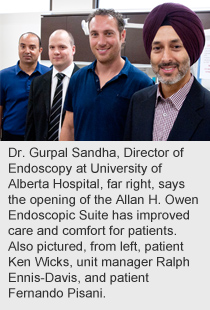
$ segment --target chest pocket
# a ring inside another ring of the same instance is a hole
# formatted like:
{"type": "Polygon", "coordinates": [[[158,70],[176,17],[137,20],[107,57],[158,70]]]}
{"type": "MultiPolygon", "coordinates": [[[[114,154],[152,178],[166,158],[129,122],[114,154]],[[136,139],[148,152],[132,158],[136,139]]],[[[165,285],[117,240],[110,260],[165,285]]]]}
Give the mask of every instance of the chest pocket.
{"type": "Polygon", "coordinates": [[[115,112],[116,113],[120,114],[122,118],[125,118],[127,114],[130,101],[130,98],[123,97],[119,95],[117,95],[115,100],[113,104],[113,108],[115,112]]]}

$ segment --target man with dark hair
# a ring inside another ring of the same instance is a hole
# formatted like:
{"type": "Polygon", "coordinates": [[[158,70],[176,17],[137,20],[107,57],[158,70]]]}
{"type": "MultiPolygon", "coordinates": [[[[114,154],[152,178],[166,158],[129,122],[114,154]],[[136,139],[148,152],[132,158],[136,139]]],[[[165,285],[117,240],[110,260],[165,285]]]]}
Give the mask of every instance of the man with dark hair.
{"type": "Polygon", "coordinates": [[[210,92],[201,85],[191,73],[190,66],[194,64],[199,58],[204,47],[205,41],[203,26],[197,15],[187,7],[176,3],[165,3],[153,9],[147,17],[143,29],[143,37],[145,49],[151,60],[152,67],[159,80],[159,84],[138,92],[132,98],[130,108],[128,114],[124,140],[159,141],[186,141],[190,140],[199,141],[210,141],[210,92]]]}
{"type": "Polygon", "coordinates": [[[32,32],[28,32],[24,33],[20,36],[19,41],[19,45],[22,38],[23,37],[27,35],[32,35],[36,37],[37,37],[39,44],[39,48],[43,47],[42,46],[41,42],[41,38],[36,34],[32,32]]]}
{"type": "Polygon", "coordinates": [[[41,42],[40,38],[35,34],[31,32],[28,32],[21,35],[19,41],[19,60],[16,65],[0,71],[0,128],[2,128],[2,141],[24,140],[26,117],[29,93],[31,83],[34,78],[45,73],[51,69],[38,63],[38,58],[42,51],[41,42]]]}
{"type": "Polygon", "coordinates": [[[49,40],[49,57],[53,67],[51,71],[33,80],[30,91],[28,109],[26,127],[25,140],[40,141],[48,140],[49,141],[58,141],[61,127],[63,121],[64,115],[63,105],[67,88],[71,77],[79,68],[74,64],[73,59],[75,52],[74,38],[73,38],[72,34],[62,29],[58,29],[51,34],[49,40]]]}
{"type": "Polygon", "coordinates": [[[121,48],[125,41],[126,33],[122,15],[112,10],[98,10],[91,14],[88,19],[89,25],[89,40],[91,49],[96,59],[93,63],[77,72],[72,78],[68,88],[64,107],[67,111],[61,132],[60,140],[100,141],[111,140],[122,140],[123,136],[126,117],[130,99],[134,92],[148,86],[152,85],[153,81],[145,74],[131,64],[126,57],[121,57],[121,48]]]}
{"type": "Polygon", "coordinates": [[[116,19],[119,32],[120,34],[124,29],[124,24],[125,26],[124,20],[122,14],[121,14],[117,12],[112,9],[98,9],[89,15],[87,19],[88,24],[90,24],[91,21],[94,17],[99,16],[110,16],[116,19]]]}

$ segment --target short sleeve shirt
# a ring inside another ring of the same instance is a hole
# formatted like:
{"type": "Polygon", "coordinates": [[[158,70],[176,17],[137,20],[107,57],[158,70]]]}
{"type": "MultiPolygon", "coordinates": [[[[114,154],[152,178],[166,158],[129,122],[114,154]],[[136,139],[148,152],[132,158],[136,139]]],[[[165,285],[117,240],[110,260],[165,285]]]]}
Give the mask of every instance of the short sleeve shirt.
{"type": "Polygon", "coordinates": [[[20,135],[24,135],[25,131],[26,118],[28,102],[30,87],[32,81],[35,77],[47,72],[51,69],[38,63],[36,68],[34,72],[30,76],[20,69],[18,61],[17,64],[14,66],[4,69],[0,73],[0,105],[4,107],[3,112],[3,129],[7,131],[12,134],[20,135]]]}
{"type": "Polygon", "coordinates": [[[123,140],[124,130],[128,108],[131,96],[137,91],[153,84],[153,81],[144,73],[130,63],[126,57],[124,57],[125,63],[123,68],[118,75],[114,77],[101,88],[99,79],[95,72],[96,61],[86,67],[81,69],[72,76],[67,92],[64,107],[66,110],[74,113],[74,124],[75,140],[86,141],[118,141],[123,140]]]}

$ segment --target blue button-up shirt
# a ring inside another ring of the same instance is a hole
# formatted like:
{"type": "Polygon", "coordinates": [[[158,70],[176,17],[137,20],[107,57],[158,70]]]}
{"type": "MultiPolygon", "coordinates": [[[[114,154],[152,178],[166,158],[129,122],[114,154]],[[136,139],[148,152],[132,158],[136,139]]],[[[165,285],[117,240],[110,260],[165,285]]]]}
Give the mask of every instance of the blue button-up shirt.
{"type": "Polygon", "coordinates": [[[20,69],[18,60],[16,65],[2,70],[0,73],[0,105],[3,106],[3,129],[7,131],[12,134],[20,135],[24,135],[25,131],[26,118],[28,102],[30,87],[32,81],[35,77],[47,72],[51,69],[38,63],[34,72],[30,76],[20,69]]]}

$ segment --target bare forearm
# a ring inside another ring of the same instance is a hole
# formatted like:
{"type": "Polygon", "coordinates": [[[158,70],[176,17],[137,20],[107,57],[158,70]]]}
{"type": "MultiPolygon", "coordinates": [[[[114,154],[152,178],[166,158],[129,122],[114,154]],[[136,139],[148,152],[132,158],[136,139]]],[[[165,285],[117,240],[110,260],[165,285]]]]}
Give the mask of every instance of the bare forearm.
{"type": "Polygon", "coordinates": [[[61,131],[60,137],[60,141],[74,141],[74,128],[73,113],[67,111],[65,117],[61,131]]]}
{"type": "Polygon", "coordinates": [[[74,129],[72,128],[68,128],[63,126],[61,132],[60,137],[60,141],[74,141],[74,129]]]}

